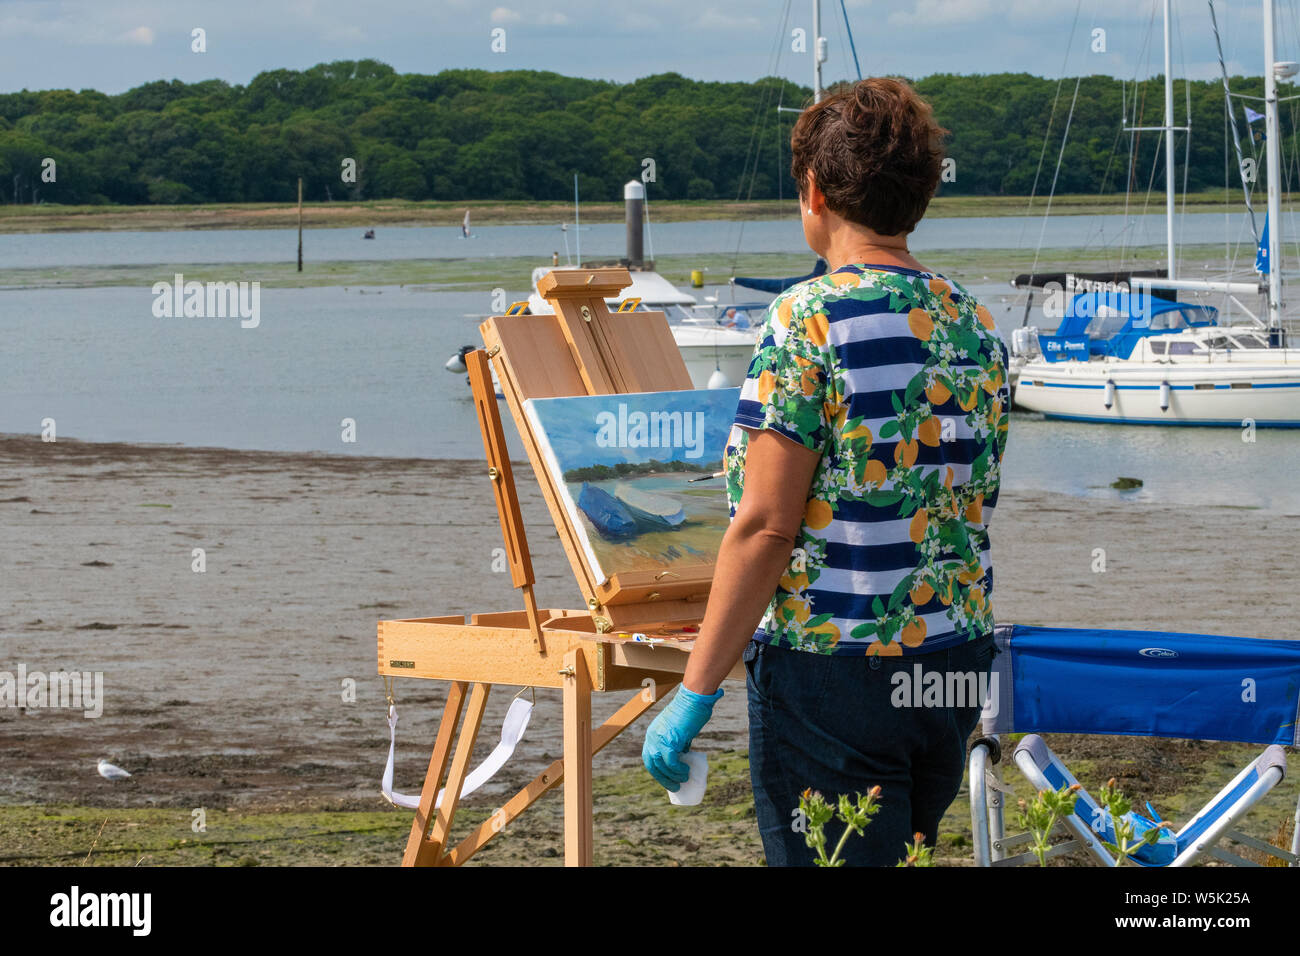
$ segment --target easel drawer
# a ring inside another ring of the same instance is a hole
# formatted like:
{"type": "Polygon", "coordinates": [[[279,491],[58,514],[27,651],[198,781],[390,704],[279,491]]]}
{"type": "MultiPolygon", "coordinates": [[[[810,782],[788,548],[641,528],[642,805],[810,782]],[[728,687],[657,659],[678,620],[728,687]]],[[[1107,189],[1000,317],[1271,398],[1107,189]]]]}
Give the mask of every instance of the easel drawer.
{"type": "Polygon", "coordinates": [[[687,651],[661,646],[655,650],[660,667],[626,666],[616,662],[612,645],[591,633],[544,628],[546,653],[538,653],[528,626],[506,626],[492,619],[516,620],[513,612],[476,615],[480,622],[468,622],[461,616],[381,621],[378,625],[378,673],[384,676],[475,682],[506,685],[562,688],[564,679],[561,671],[565,654],[576,649],[584,655],[594,691],[599,692],[639,688],[645,679],[683,671],[687,651]]]}

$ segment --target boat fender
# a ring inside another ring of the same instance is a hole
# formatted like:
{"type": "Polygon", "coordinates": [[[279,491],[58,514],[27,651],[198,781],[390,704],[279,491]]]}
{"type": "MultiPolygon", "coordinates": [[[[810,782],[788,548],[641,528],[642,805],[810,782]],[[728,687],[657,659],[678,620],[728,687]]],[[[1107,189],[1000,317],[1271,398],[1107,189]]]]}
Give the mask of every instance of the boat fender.
{"type": "Polygon", "coordinates": [[[1160,388],[1160,406],[1162,411],[1168,411],[1170,404],[1170,399],[1171,387],[1169,381],[1162,381],[1160,388]]]}
{"type": "Polygon", "coordinates": [[[476,348],[472,345],[462,346],[455,354],[450,357],[444,365],[445,370],[459,374],[467,372],[467,366],[465,362],[465,356],[476,348]]]}
{"type": "Polygon", "coordinates": [[[1108,379],[1105,384],[1104,397],[1104,405],[1107,410],[1111,409],[1114,403],[1115,399],[1116,386],[1113,380],[1108,379]]]}
{"type": "Polygon", "coordinates": [[[715,368],[707,383],[707,389],[723,389],[732,387],[731,383],[727,375],[719,368],[715,368]]]}

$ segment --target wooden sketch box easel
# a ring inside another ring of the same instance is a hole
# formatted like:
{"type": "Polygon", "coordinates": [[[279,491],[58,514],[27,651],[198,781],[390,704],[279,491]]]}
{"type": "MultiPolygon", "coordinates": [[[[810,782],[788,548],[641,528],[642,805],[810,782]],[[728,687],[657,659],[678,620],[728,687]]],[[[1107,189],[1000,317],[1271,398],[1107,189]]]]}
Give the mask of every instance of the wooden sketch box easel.
{"type": "MultiPolygon", "coordinates": [[[[523,591],[523,610],[379,622],[378,659],[380,675],[451,681],[402,865],[460,865],[550,789],[564,782],[565,865],[592,864],[592,757],[681,680],[712,580],[713,565],[617,574],[602,582],[589,566],[523,406],[531,398],[691,389],[692,384],[663,312],[609,311],[605,303],[632,283],[626,268],[553,270],[537,286],[556,314],[524,315],[511,310],[480,325],[486,347],[466,357],[513,585],[523,591]],[[491,687],[495,684],[563,689],[563,755],[454,846],[449,834],[491,687]],[[494,370],[588,607],[583,610],[538,609],[533,590],[534,576],[490,371],[494,370]],[[636,694],[600,727],[591,727],[591,693],[635,690],[636,694]],[[632,641],[627,630],[664,638],[654,645],[632,641]],[[446,794],[435,811],[435,802],[445,777],[446,794]]],[[[744,678],[739,662],[729,677],[744,678]]]]}

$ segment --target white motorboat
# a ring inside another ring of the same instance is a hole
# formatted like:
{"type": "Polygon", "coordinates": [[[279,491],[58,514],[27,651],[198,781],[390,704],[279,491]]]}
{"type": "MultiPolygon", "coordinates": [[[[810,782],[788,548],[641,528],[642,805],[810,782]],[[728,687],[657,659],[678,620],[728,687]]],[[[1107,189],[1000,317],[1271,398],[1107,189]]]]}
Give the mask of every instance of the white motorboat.
{"type": "MultiPolygon", "coordinates": [[[[632,283],[619,298],[607,300],[610,310],[664,311],[695,388],[725,388],[737,386],[744,381],[755,348],[757,331],[762,322],[765,304],[757,303],[724,306],[714,303],[701,305],[693,295],[678,289],[656,272],[649,270],[631,270],[632,283]]],[[[537,291],[537,283],[551,271],[578,267],[560,265],[534,268],[531,278],[532,292],[528,300],[529,313],[548,314],[552,312],[550,305],[537,291]]]]}

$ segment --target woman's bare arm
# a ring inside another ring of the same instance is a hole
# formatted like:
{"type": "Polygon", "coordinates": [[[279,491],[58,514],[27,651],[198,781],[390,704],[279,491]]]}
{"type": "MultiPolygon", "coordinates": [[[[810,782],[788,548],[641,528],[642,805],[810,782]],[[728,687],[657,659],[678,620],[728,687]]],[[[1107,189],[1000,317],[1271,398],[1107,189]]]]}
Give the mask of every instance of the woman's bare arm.
{"type": "Polygon", "coordinates": [[[684,675],[683,686],[698,694],[712,694],[735,664],[754,633],[789,563],[804,516],[809,491],[821,454],[769,430],[749,430],[742,499],[721,544],[705,616],[684,675]]]}

